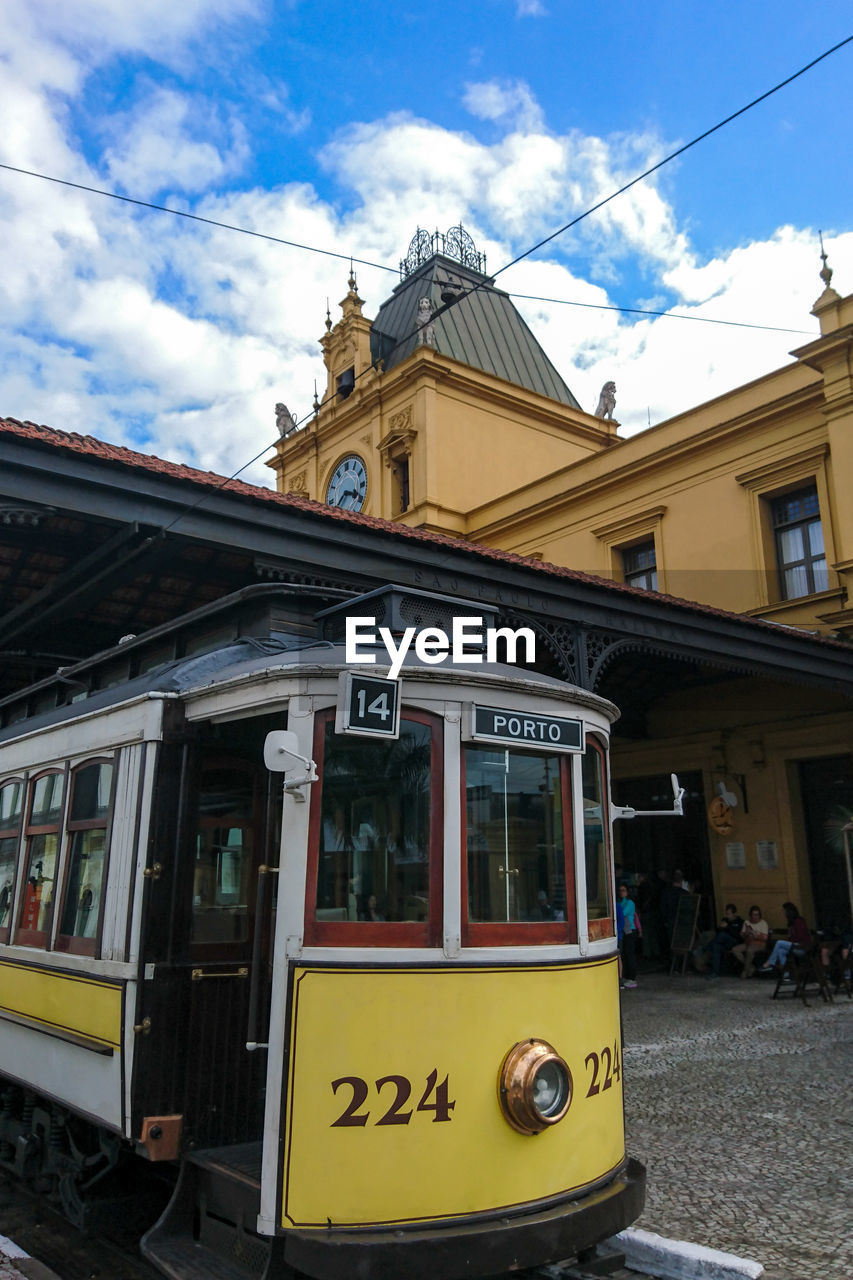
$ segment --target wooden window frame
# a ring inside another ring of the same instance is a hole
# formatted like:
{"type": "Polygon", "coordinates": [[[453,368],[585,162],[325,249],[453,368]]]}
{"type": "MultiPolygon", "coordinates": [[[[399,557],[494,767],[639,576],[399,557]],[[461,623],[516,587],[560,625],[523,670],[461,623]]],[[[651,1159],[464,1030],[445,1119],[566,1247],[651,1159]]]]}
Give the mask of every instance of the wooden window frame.
{"type": "Polygon", "coordinates": [[[14,939],[15,944],[46,950],[50,949],[50,939],[55,919],[60,886],[59,875],[62,864],[65,830],[64,825],[68,810],[69,788],[69,767],[67,763],[63,766],[52,766],[30,776],[29,780],[22,846],[23,852],[19,865],[26,878],[30,857],[30,839],[35,836],[56,834],[57,838],[56,877],[46,928],[42,930],[26,928],[21,923],[26,901],[26,891],[24,883],[18,901],[14,939]],[[63,776],[63,788],[62,803],[56,823],[34,825],[31,821],[35,790],[39,781],[50,774],[63,776]]]}
{"type": "MultiPolygon", "coordinates": [[[[469,888],[468,881],[467,796],[466,749],[481,749],[485,744],[463,743],[460,755],[460,802],[462,909],[461,931],[463,947],[564,945],[578,943],[576,871],[574,844],[574,814],[572,776],[572,756],[566,752],[560,755],[560,788],[562,812],[564,869],[566,889],[566,918],[562,921],[530,921],[496,922],[470,921],[468,917],[469,888]]],[[[542,758],[546,752],[524,752],[542,758]]]]}
{"type": "MultiPolygon", "coordinates": [[[[264,771],[258,764],[243,756],[229,756],[226,752],[205,754],[199,763],[192,790],[194,819],[190,826],[189,838],[191,842],[195,840],[198,817],[198,803],[202,780],[207,772],[222,769],[231,769],[245,774],[252,783],[252,811],[257,823],[252,827],[257,839],[253,846],[246,906],[247,938],[237,941],[201,941],[193,938],[193,909],[190,905],[187,921],[187,954],[192,962],[209,964],[224,963],[245,964],[251,956],[256,920],[258,868],[265,860],[264,840],[266,828],[263,803],[264,771]]],[[[191,843],[187,865],[192,873],[195,846],[191,843]]]]}
{"type": "Polygon", "coordinates": [[[804,556],[801,561],[791,562],[783,560],[782,535],[794,528],[805,530],[814,523],[821,525],[821,534],[824,539],[824,526],[820,503],[820,494],[815,482],[770,498],[770,517],[774,539],[779,598],[785,602],[792,602],[819,594],[828,589],[829,571],[825,546],[821,557],[812,556],[810,548],[810,540],[804,532],[804,556]],[[816,515],[804,515],[798,519],[785,521],[777,518],[777,505],[813,493],[817,507],[816,515]],[[807,591],[792,595],[787,592],[785,578],[786,570],[801,567],[804,571],[808,587],[807,591]],[[819,558],[823,563],[823,571],[828,585],[819,587],[815,585],[814,565],[819,558]]]}
{"type": "Polygon", "coordinates": [[[332,707],[315,713],[313,757],[317,764],[319,783],[312,788],[308,849],[304,919],[304,945],[356,948],[404,947],[423,948],[440,946],[443,934],[444,819],[443,808],[444,766],[443,719],[439,715],[404,706],[401,712],[401,725],[407,721],[425,725],[430,729],[429,890],[429,916],[427,921],[387,921],[379,923],[364,921],[319,921],[315,919],[322,813],[326,725],[335,721],[336,709],[332,707]]]}
{"type": "Polygon", "coordinates": [[[21,864],[21,838],[26,810],[27,790],[27,778],[23,775],[4,778],[0,784],[0,793],[8,785],[18,784],[21,788],[21,806],[15,827],[0,827],[0,840],[12,839],[16,841],[14,865],[14,873],[7,925],[0,927],[0,943],[8,943],[12,933],[12,928],[15,917],[17,892],[20,880],[21,864]]]}
{"type": "Polygon", "coordinates": [[[66,806],[65,843],[66,854],[62,874],[61,894],[55,907],[55,918],[60,929],[64,910],[72,859],[73,837],[78,831],[95,830],[104,830],[104,863],[102,881],[102,893],[97,932],[93,938],[84,938],[57,932],[54,942],[54,950],[95,957],[100,956],[104,923],[104,911],[109,869],[109,858],[114,816],[118,766],[116,756],[99,756],[80,762],[71,769],[68,781],[68,797],[66,806]],[[77,778],[82,770],[89,767],[108,764],[112,766],[109,803],[105,820],[72,820],[74,792],[77,778]]]}
{"type": "Polygon", "coordinates": [[[592,750],[599,760],[602,794],[602,829],[604,837],[604,850],[607,881],[607,898],[608,914],[603,917],[590,919],[588,912],[588,899],[583,903],[588,936],[591,941],[614,937],[616,933],[615,910],[615,892],[613,862],[612,827],[609,815],[605,816],[605,806],[609,806],[610,789],[609,766],[609,755],[605,746],[595,734],[587,734],[585,740],[586,753],[592,750]]]}

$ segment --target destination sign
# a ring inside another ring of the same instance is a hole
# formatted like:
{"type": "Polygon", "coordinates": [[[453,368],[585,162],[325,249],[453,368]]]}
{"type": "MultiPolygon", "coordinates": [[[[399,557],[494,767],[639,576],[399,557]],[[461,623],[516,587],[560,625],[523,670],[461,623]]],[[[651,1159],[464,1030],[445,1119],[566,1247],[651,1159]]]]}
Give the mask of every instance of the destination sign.
{"type": "Polygon", "coordinates": [[[584,752],[584,726],[581,720],[540,715],[535,713],[473,705],[470,737],[474,740],[506,743],[531,747],[546,747],[552,750],[568,752],[584,752]]]}

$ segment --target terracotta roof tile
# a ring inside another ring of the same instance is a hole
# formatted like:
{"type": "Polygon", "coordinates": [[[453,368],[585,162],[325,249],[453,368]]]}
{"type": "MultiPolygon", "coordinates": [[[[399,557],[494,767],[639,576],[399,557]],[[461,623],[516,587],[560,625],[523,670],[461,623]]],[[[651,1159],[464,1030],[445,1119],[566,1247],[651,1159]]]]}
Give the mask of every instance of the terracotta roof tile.
{"type": "MultiPolygon", "coordinates": [[[[274,490],[135,451],[124,446],[113,445],[93,437],[12,418],[0,418],[0,438],[5,435],[135,470],[159,474],[184,484],[221,490],[256,503],[270,503],[327,521],[335,521],[361,528],[369,528],[399,537],[463,551],[478,559],[518,565],[551,578],[559,578],[586,583],[608,592],[656,600],[697,614],[736,621],[746,626],[772,630],[777,636],[786,629],[776,624],[719,609],[712,606],[628,585],[577,570],[476,543],[467,539],[416,528],[382,518],[343,510],[293,493],[281,494],[274,490]]],[[[824,637],[797,630],[797,636],[836,647],[850,648],[824,637]]]]}

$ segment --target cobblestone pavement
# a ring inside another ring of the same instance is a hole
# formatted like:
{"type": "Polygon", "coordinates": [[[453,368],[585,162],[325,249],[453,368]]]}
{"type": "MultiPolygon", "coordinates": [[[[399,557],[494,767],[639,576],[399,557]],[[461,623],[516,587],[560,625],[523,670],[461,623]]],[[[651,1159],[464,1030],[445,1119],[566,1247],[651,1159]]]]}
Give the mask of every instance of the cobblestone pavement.
{"type": "Polygon", "coordinates": [[[831,1006],[809,996],[809,1007],[789,995],[772,1001],[773,982],[641,974],[639,988],[622,992],[628,1151],[647,1165],[647,1208],[636,1225],[669,1237],[688,1240],[762,1262],[768,1280],[849,1280],[853,1275],[853,1002],[842,993],[831,1006]]]}

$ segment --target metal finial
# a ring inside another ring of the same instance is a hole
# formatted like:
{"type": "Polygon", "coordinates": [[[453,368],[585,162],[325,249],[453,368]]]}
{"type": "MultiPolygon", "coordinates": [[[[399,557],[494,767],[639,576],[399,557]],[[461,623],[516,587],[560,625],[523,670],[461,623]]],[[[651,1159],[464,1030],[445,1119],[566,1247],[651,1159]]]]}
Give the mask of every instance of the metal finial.
{"type": "Polygon", "coordinates": [[[329,300],[327,296],[326,320],[325,321],[326,332],[330,332],[332,328],[332,324],[329,305],[329,300]]]}
{"type": "Polygon", "coordinates": [[[315,378],[314,385],[314,390],[313,409],[315,417],[318,414],[320,406],[318,395],[317,382],[315,378]]]}
{"type": "Polygon", "coordinates": [[[827,256],[825,252],[822,236],[822,231],[819,230],[819,236],[821,248],[821,258],[823,262],[823,267],[820,272],[820,277],[824,283],[827,290],[830,286],[833,270],[827,266],[827,256]]]}
{"type": "Polygon", "coordinates": [[[357,291],[357,283],[354,271],[352,257],[350,263],[350,274],[348,283],[350,291],[355,292],[357,291]]]}

